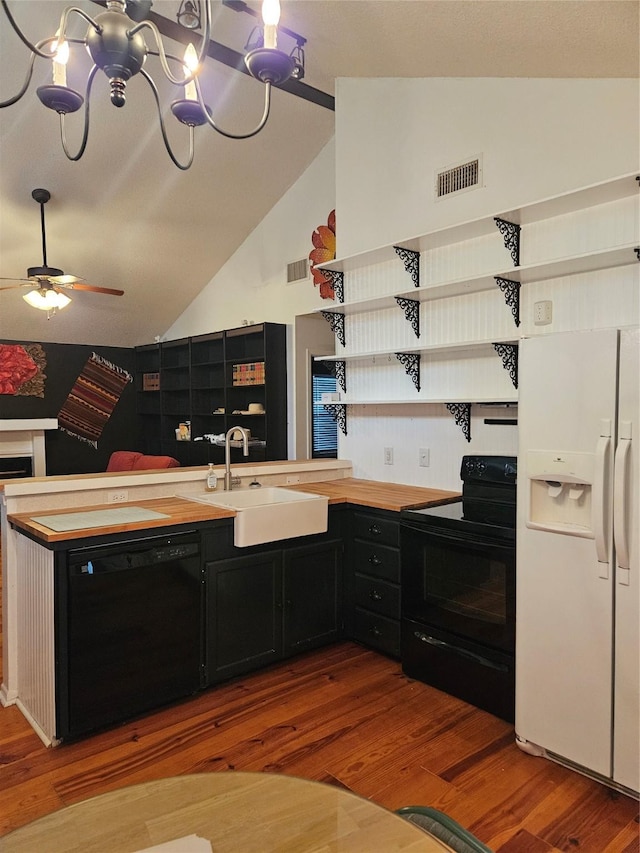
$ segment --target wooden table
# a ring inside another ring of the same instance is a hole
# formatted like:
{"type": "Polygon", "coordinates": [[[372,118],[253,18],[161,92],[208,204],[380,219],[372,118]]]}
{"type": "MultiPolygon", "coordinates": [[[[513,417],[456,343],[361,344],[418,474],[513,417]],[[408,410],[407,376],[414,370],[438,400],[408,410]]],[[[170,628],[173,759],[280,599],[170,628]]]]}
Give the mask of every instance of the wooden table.
{"type": "Polygon", "coordinates": [[[387,853],[442,853],[451,849],[393,813],[340,787],[278,774],[235,772],[229,771],[171,777],[120,789],[71,805],[20,828],[0,839],[1,853],[129,853],[169,842],[171,853],[189,853],[201,850],[214,853],[387,853]]]}

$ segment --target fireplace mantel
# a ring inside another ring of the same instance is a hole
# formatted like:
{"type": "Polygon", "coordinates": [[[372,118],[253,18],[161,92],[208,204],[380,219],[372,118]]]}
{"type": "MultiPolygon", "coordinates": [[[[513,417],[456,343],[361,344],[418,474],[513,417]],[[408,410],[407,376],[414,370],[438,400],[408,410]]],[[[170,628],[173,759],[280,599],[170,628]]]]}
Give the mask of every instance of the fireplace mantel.
{"type": "Polygon", "coordinates": [[[56,418],[24,419],[17,418],[15,419],[0,419],[0,457],[19,457],[24,456],[31,457],[34,477],[46,476],[46,462],[44,434],[45,430],[58,429],[58,422],[56,418]]]}

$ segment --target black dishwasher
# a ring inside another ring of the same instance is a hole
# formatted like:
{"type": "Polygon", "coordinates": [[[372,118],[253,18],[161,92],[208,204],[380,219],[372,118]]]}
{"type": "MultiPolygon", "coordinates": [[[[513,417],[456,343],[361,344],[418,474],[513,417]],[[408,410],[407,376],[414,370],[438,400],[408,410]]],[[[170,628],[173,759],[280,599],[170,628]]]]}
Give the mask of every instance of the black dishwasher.
{"type": "Polygon", "coordinates": [[[56,610],[57,614],[56,686],[57,736],[62,738],[80,735],[120,721],[197,691],[200,686],[202,593],[199,533],[189,532],[71,550],[67,554],[66,570],[58,573],[56,610]]]}

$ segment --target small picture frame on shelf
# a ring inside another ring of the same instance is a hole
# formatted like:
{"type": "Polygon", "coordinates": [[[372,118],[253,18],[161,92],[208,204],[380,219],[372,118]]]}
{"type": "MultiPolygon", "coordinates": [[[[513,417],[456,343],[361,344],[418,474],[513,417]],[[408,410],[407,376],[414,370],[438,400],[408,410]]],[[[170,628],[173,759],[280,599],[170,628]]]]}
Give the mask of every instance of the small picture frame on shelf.
{"type": "Polygon", "coordinates": [[[160,389],[160,376],[159,372],[149,372],[143,374],[143,391],[156,391],[160,389]]]}

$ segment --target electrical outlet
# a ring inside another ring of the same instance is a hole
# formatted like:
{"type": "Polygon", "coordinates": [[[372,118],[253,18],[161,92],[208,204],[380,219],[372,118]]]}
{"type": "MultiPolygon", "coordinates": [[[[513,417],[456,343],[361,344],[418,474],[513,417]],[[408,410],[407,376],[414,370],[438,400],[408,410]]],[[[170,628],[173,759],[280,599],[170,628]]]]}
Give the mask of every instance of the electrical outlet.
{"type": "Polygon", "coordinates": [[[384,447],[384,465],[393,465],[393,447],[384,447]]]}
{"type": "Polygon", "coordinates": [[[430,452],[429,448],[419,448],[419,467],[429,467],[430,463],[430,452]]]}
{"type": "Polygon", "coordinates": [[[114,490],[112,491],[108,491],[107,496],[107,502],[112,503],[118,503],[127,502],[128,498],[128,490],[114,490]]]}
{"type": "Polygon", "coordinates": [[[552,300],[543,300],[534,303],[534,325],[549,325],[552,321],[552,300]]]}

